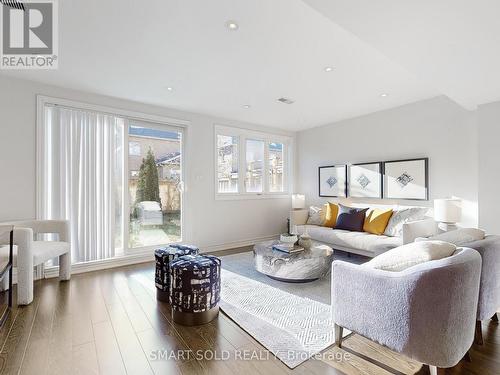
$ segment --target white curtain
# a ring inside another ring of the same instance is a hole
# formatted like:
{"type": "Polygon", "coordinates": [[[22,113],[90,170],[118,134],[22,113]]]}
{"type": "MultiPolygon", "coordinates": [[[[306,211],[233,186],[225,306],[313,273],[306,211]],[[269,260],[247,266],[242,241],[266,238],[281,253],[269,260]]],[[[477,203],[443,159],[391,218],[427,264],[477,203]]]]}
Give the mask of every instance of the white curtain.
{"type": "Polygon", "coordinates": [[[39,216],[44,219],[69,219],[71,224],[72,262],[77,263],[110,258],[115,255],[115,247],[121,247],[122,221],[123,166],[124,156],[123,152],[124,119],[112,115],[57,106],[47,105],[44,110],[44,124],[40,130],[42,158],[39,171],[40,195],[39,216]]]}

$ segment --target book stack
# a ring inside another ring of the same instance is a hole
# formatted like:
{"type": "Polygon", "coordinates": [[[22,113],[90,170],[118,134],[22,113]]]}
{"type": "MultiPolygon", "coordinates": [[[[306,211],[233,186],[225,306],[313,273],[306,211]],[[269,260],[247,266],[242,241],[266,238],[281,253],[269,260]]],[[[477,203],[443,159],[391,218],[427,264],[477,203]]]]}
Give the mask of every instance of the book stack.
{"type": "Polygon", "coordinates": [[[275,250],[283,252],[290,254],[292,254],[300,252],[304,250],[304,248],[295,244],[291,243],[279,243],[272,246],[273,250],[275,250]]]}

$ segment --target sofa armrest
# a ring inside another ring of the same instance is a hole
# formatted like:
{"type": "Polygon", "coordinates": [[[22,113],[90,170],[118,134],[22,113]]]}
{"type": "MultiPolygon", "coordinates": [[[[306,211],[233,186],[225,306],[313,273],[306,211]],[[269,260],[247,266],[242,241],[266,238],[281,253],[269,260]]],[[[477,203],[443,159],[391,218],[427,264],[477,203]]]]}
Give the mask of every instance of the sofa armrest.
{"type": "Polygon", "coordinates": [[[291,210],[290,213],[290,229],[295,225],[305,225],[307,221],[309,213],[310,212],[306,209],[301,209],[297,210],[291,210]]]}
{"type": "Polygon", "coordinates": [[[407,343],[409,338],[410,328],[408,324],[410,311],[409,307],[411,291],[414,287],[414,280],[410,278],[401,278],[399,273],[377,270],[341,261],[333,261],[332,266],[332,291],[331,295],[332,311],[332,317],[335,323],[339,325],[392,348],[401,350],[407,343]]]}
{"type": "Polygon", "coordinates": [[[437,223],[433,219],[429,218],[429,219],[420,220],[407,223],[404,223],[402,233],[403,244],[407,244],[415,241],[416,237],[429,237],[433,235],[437,234],[437,223]]]}

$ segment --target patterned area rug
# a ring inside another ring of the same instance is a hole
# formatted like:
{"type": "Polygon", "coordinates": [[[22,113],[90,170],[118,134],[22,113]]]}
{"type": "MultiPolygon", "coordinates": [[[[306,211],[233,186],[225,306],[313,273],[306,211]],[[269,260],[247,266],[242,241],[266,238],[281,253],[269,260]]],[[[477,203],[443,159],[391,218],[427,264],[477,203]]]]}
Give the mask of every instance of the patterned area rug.
{"type": "MultiPolygon", "coordinates": [[[[220,307],[228,316],[290,368],[293,369],[308,359],[334,344],[334,325],[331,318],[330,297],[330,275],[326,275],[323,279],[308,283],[287,283],[274,280],[255,271],[253,264],[253,253],[242,253],[233,255],[222,257],[222,284],[220,307]]],[[[347,258],[351,261],[361,263],[365,259],[359,258],[347,258]]],[[[350,333],[345,330],[344,336],[350,333]]],[[[339,259],[339,255],[334,258],[339,259]]]]}

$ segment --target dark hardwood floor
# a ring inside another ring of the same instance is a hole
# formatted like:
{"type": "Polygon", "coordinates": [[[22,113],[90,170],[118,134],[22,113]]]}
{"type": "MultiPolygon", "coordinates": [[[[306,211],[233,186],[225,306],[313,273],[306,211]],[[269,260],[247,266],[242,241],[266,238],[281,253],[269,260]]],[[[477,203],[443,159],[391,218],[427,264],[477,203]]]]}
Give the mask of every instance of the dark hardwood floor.
{"type": "MultiPolygon", "coordinates": [[[[206,325],[195,327],[185,327],[173,323],[168,305],[156,302],[153,278],[153,264],[143,264],[117,269],[74,275],[70,282],[60,282],[56,279],[36,281],[33,304],[14,308],[0,332],[0,374],[103,374],[108,375],[127,374],[282,374],[426,374],[429,370],[419,364],[357,335],[352,335],[345,340],[344,348],[329,347],[322,358],[309,360],[292,371],[272,356],[266,357],[264,348],[223,313],[214,321],[206,325]],[[202,353],[210,354],[213,348],[221,356],[225,353],[233,353],[227,361],[200,358],[202,353]],[[157,359],[158,354],[185,353],[190,349],[192,354],[178,359],[157,359]],[[246,354],[248,361],[241,358],[246,354]],[[235,351],[241,354],[235,358],[235,351]]],[[[471,352],[472,362],[461,361],[455,368],[446,371],[450,374],[500,374],[500,331],[496,322],[483,323],[484,346],[473,346],[471,352]]]]}

